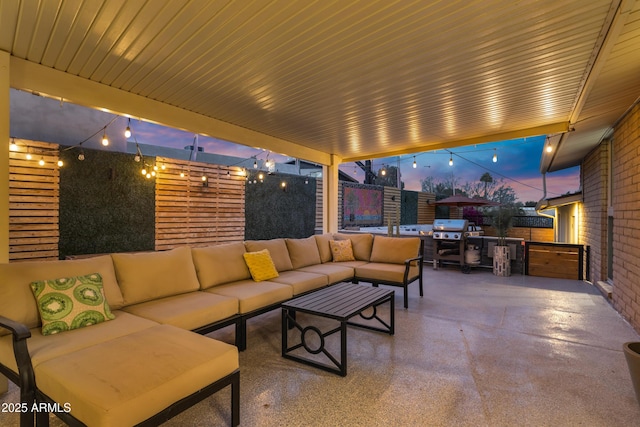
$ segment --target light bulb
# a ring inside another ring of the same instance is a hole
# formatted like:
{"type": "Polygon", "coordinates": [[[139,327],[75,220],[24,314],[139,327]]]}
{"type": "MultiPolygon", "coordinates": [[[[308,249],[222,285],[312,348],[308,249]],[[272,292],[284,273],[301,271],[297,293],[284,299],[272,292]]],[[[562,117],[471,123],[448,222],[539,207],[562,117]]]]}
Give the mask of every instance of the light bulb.
{"type": "Polygon", "coordinates": [[[384,176],[386,176],[386,170],[384,169],[381,170],[381,175],[384,176]]]}
{"type": "Polygon", "coordinates": [[[102,140],[102,144],[103,146],[107,146],[109,145],[109,141],[106,135],[106,131],[103,135],[102,140]]]}
{"type": "Polygon", "coordinates": [[[207,178],[204,174],[201,178],[201,179],[203,182],[208,180],[207,179],[207,178]]]}
{"type": "Polygon", "coordinates": [[[85,155],[83,151],[81,151],[78,155],[78,160],[80,161],[84,161],[85,159],[85,155]]]}
{"type": "Polygon", "coordinates": [[[147,175],[147,171],[144,167],[141,171],[141,174],[146,176],[147,175]]]}
{"type": "Polygon", "coordinates": [[[185,174],[182,170],[180,173],[180,177],[183,178],[185,177],[185,174]]]}
{"type": "Polygon", "coordinates": [[[415,159],[415,155],[414,157],[414,160],[412,166],[414,169],[417,168],[417,163],[415,159]]]}
{"type": "Polygon", "coordinates": [[[14,142],[16,141],[12,139],[9,147],[10,151],[18,151],[18,145],[14,142]]]}
{"type": "Polygon", "coordinates": [[[166,168],[165,164],[162,164],[161,167],[162,170],[165,170],[166,168]]]}
{"type": "Polygon", "coordinates": [[[64,164],[62,160],[58,160],[57,165],[59,166],[57,167],[62,167],[64,164]]]}
{"type": "Polygon", "coordinates": [[[498,161],[497,154],[498,153],[494,153],[492,160],[495,164],[498,161]]]}
{"type": "Polygon", "coordinates": [[[131,120],[132,119],[128,118],[128,123],[126,128],[124,134],[126,138],[130,138],[132,134],[130,126],[130,122],[131,120]]]}
{"type": "Polygon", "coordinates": [[[32,160],[32,156],[31,153],[27,153],[26,155],[26,159],[28,160],[32,160]]]}
{"type": "Polygon", "coordinates": [[[284,182],[281,182],[281,187],[284,187],[282,188],[286,187],[286,182],[282,181],[284,182]]]}
{"type": "Polygon", "coordinates": [[[254,169],[257,169],[258,167],[257,160],[255,160],[253,166],[254,169]]]}
{"type": "Polygon", "coordinates": [[[264,176],[261,172],[258,176],[258,178],[261,182],[264,178],[264,176]]]}
{"type": "Polygon", "coordinates": [[[154,170],[155,171],[151,171],[151,175],[155,177],[156,175],[156,171],[154,170]]]}
{"type": "Polygon", "coordinates": [[[141,160],[141,159],[140,155],[136,154],[134,157],[134,161],[136,162],[140,162],[141,160]]]}
{"type": "Polygon", "coordinates": [[[453,166],[453,161],[452,157],[450,157],[449,162],[449,166],[453,166]]]}
{"type": "Polygon", "coordinates": [[[39,163],[40,166],[44,166],[45,164],[44,158],[42,156],[41,158],[38,163],[39,163]]]}
{"type": "Polygon", "coordinates": [[[145,175],[147,179],[150,179],[151,178],[151,174],[149,173],[148,173],[145,175]]]}
{"type": "Polygon", "coordinates": [[[551,153],[553,149],[552,148],[550,144],[548,144],[546,148],[546,152],[549,153],[551,153]]]}

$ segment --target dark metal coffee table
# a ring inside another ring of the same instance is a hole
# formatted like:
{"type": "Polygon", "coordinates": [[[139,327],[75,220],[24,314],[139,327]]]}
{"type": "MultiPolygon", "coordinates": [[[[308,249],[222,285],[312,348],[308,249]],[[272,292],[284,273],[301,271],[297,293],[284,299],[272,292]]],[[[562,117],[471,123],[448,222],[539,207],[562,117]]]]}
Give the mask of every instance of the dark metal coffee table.
{"type": "Polygon", "coordinates": [[[291,300],[282,304],[282,356],[302,363],[345,376],[347,375],[347,325],[383,332],[394,335],[394,291],[386,289],[346,283],[340,283],[291,300]],[[302,326],[296,319],[296,311],[339,321],[340,325],[336,328],[323,332],[316,326],[302,326]],[[340,332],[340,355],[338,361],[325,347],[325,338],[337,332],[340,332]],[[302,347],[309,353],[314,355],[323,353],[334,366],[292,353],[302,347]],[[390,306],[389,324],[378,316],[377,307],[388,302],[390,306]],[[300,342],[289,347],[288,338],[288,329],[295,328],[300,331],[300,342]],[[357,315],[366,320],[375,321],[374,325],[381,324],[383,327],[351,322],[348,320],[357,315]],[[319,341],[319,345],[314,348],[307,343],[312,333],[319,341]],[[363,312],[371,307],[373,312],[369,315],[364,315],[363,312]]]}

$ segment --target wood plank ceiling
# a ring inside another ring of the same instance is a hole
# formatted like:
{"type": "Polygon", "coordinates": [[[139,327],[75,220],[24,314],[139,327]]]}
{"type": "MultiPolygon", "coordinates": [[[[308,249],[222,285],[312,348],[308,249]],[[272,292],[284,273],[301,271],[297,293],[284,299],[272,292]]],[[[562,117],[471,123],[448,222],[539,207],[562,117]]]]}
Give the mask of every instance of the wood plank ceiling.
{"type": "MultiPolygon", "coordinates": [[[[243,1],[173,0],[0,0],[0,48],[14,57],[197,114],[350,161],[533,135],[560,133],[568,129],[615,15],[619,12],[619,0],[459,1],[364,0],[360,1],[329,0],[317,1],[265,0],[243,1]]],[[[634,99],[622,106],[606,104],[606,92],[598,94],[589,113],[600,114],[604,108],[612,117],[621,114],[634,99]]],[[[637,50],[637,34],[627,33],[628,44],[637,50]]],[[[234,140],[245,145],[260,146],[260,141],[234,140]]],[[[628,65],[622,50],[618,61],[628,65]]],[[[628,83],[638,85],[638,73],[628,83]]],[[[635,9],[635,2],[628,2],[626,9],[635,9]]],[[[127,114],[126,104],[119,111],[127,114]]]]}

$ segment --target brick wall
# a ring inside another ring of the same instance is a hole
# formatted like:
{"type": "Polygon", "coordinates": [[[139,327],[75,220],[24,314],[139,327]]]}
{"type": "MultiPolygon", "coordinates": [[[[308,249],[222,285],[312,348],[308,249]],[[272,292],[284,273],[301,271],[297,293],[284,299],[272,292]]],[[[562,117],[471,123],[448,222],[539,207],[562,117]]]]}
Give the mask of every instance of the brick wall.
{"type": "Polygon", "coordinates": [[[636,330],[640,332],[640,105],[636,104],[627,115],[614,130],[613,155],[613,195],[614,225],[613,248],[614,253],[613,262],[613,305],[632,325],[636,330]]]}
{"type": "Polygon", "coordinates": [[[591,252],[590,276],[592,281],[605,281],[607,277],[607,202],[609,151],[608,143],[603,143],[586,156],[581,166],[581,178],[583,197],[584,202],[580,206],[581,225],[579,229],[579,243],[590,246],[591,252]]]}

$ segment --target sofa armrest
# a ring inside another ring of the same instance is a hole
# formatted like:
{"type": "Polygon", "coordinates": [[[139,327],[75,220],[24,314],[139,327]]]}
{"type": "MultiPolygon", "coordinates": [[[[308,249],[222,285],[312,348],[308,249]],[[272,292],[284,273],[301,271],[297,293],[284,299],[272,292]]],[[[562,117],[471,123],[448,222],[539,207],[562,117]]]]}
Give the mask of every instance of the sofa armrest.
{"type": "Polygon", "coordinates": [[[29,328],[25,325],[19,322],[0,316],[0,327],[11,331],[13,338],[13,349],[18,371],[17,377],[7,368],[5,373],[12,378],[12,381],[17,379],[17,384],[20,388],[21,404],[29,409],[25,411],[21,411],[20,422],[20,426],[33,425],[34,414],[32,408],[35,401],[35,394],[36,390],[35,381],[35,376],[27,345],[27,339],[32,336],[29,328]]]}

